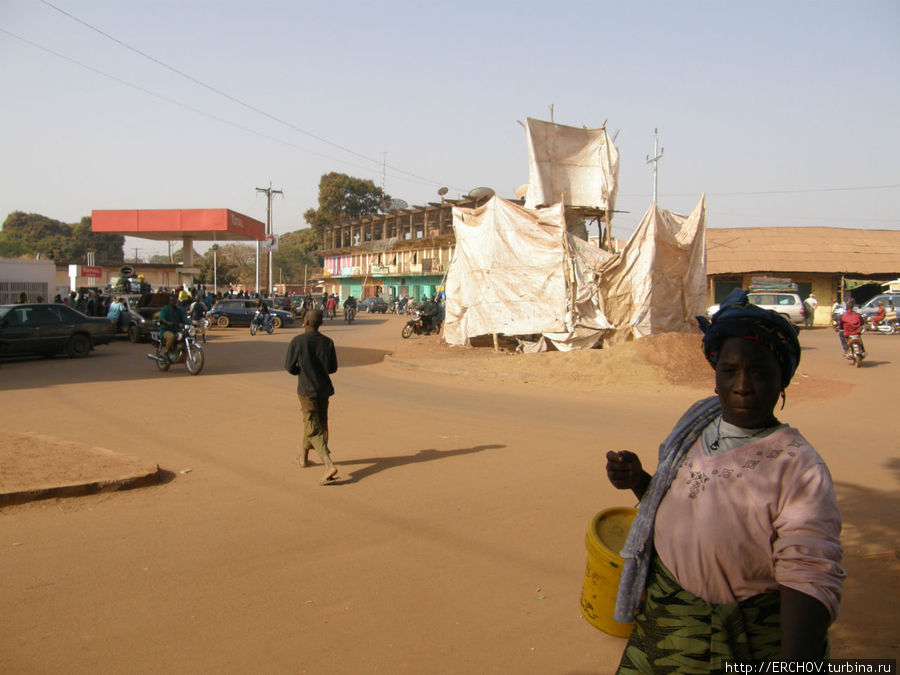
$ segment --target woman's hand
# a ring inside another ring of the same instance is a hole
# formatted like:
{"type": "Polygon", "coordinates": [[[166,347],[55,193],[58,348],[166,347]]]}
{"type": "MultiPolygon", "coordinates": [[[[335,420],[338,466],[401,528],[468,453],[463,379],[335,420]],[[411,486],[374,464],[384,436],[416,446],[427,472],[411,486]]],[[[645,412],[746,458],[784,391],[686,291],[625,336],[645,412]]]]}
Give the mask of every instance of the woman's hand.
{"type": "Polygon", "coordinates": [[[637,497],[641,499],[650,481],[651,477],[642,467],[640,460],[635,453],[628,451],[611,451],[606,454],[607,460],[606,469],[608,478],[612,485],[618,489],[631,489],[637,497]]]}

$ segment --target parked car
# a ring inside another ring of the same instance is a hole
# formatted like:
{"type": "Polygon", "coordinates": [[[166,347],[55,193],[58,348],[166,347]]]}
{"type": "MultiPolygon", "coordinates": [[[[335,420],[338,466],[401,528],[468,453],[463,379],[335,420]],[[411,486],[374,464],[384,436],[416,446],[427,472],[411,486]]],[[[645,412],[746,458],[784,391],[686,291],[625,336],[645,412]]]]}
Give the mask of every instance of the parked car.
{"type": "MultiPolygon", "coordinates": [[[[249,326],[256,309],[257,301],[253,299],[227,299],[219,300],[208,313],[211,322],[219,327],[238,326],[249,326]]],[[[269,309],[273,317],[273,324],[276,329],[294,324],[294,314],[278,309],[269,309]]]]}
{"type": "Polygon", "coordinates": [[[273,298],[265,298],[264,302],[271,308],[282,310],[292,313],[290,299],[285,296],[281,296],[273,298]]]}
{"type": "MultiPolygon", "coordinates": [[[[129,303],[129,307],[146,319],[155,321],[161,309],[168,304],[171,293],[167,292],[158,292],[154,293],[148,293],[138,296],[136,304],[129,303]]],[[[131,298],[136,296],[127,296],[131,298]]]]}
{"type": "Polygon", "coordinates": [[[0,305],[0,338],[4,340],[1,355],[22,354],[39,354],[49,356],[62,352],[73,358],[85,357],[98,345],[108,344],[114,339],[116,330],[112,321],[103,317],[90,317],[62,304],[43,304],[0,305]]]}
{"type": "Polygon", "coordinates": [[[858,312],[866,318],[873,316],[877,311],[879,301],[883,303],[886,311],[888,311],[888,302],[891,301],[896,309],[900,300],[900,293],[882,293],[872,298],[860,306],[858,312]]]}
{"type": "Polygon", "coordinates": [[[142,295],[121,295],[122,300],[126,303],[127,311],[124,317],[120,317],[120,321],[117,327],[117,331],[126,333],[131,342],[137,342],[149,340],[151,332],[158,329],[157,321],[152,318],[148,318],[137,312],[137,308],[142,295]]]}
{"type": "Polygon", "coordinates": [[[368,297],[358,302],[358,312],[382,313],[386,313],[388,306],[385,300],[379,297],[368,297]]]}
{"type": "MultiPolygon", "coordinates": [[[[750,303],[780,314],[792,323],[799,326],[804,324],[805,312],[802,299],[797,293],[777,291],[755,291],[748,293],[748,299],[750,303]]],[[[708,308],[707,314],[710,319],[719,309],[719,304],[714,304],[708,308]]]]}

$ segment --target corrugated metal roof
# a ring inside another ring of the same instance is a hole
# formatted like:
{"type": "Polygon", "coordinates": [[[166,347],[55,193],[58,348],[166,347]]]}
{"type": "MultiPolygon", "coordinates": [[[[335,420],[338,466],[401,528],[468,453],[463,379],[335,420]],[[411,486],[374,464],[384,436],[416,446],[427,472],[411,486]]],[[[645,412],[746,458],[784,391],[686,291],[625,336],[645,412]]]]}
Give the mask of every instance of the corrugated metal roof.
{"type": "Polygon", "coordinates": [[[900,230],[870,230],[824,227],[760,227],[756,228],[707,228],[706,233],[707,259],[707,274],[738,274],[754,272],[798,272],[852,274],[886,274],[900,276],[900,230]]]}

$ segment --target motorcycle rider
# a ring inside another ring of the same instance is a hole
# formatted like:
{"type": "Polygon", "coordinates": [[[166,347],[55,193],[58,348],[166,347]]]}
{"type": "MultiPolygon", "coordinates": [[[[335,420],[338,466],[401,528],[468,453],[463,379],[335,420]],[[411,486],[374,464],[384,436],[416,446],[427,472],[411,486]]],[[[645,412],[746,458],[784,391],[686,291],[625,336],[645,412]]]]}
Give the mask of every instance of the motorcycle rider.
{"type": "Polygon", "coordinates": [[[886,313],[883,301],[878,301],[877,305],[878,305],[876,312],[869,320],[873,328],[877,328],[878,324],[885,319],[886,313]]]}
{"type": "Polygon", "coordinates": [[[423,299],[423,303],[421,309],[423,332],[428,333],[432,332],[434,329],[434,317],[437,315],[438,311],[433,295],[430,299],[426,295],[423,299]]]}
{"type": "Polygon", "coordinates": [[[159,311],[158,321],[160,325],[161,337],[164,343],[164,349],[167,356],[172,349],[177,338],[177,333],[184,325],[188,323],[188,318],[183,308],[179,305],[177,295],[173,293],[169,297],[169,303],[159,311]]]}
{"type": "MultiPolygon", "coordinates": [[[[861,315],[854,311],[852,298],[846,302],[846,308],[838,322],[837,328],[844,351],[844,357],[850,358],[850,353],[848,343],[848,339],[852,336],[860,337],[863,324],[863,319],[861,315]]],[[[863,345],[863,353],[865,349],[863,345]]],[[[861,337],[860,342],[862,346],[861,337]]]]}
{"type": "Polygon", "coordinates": [[[266,304],[261,296],[257,301],[256,310],[257,314],[254,316],[254,320],[262,327],[265,327],[268,323],[270,318],[269,315],[269,308],[267,302],[266,304]]]}
{"type": "Polygon", "coordinates": [[[357,302],[355,298],[351,295],[349,295],[343,304],[345,312],[345,319],[347,318],[348,310],[352,309],[355,315],[357,311],[357,302]]]}

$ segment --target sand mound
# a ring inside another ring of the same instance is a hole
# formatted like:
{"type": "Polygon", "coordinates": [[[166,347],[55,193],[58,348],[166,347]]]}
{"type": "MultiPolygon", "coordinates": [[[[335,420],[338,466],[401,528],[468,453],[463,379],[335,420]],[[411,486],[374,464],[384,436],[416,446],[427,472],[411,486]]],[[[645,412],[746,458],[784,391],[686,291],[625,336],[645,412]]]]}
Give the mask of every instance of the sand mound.
{"type": "Polygon", "coordinates": [[[496,353],[489,347],[450,347],[434,335],[405,341],[392,355],[394,361],[457,375],[587,388],[619,386],[677,385],[712,389],[713,371],[702,356],[699,334],[666,333],[605,348],[567,352],[552,351],[534,354],[518,354],[506,351],[496,353]]]}

